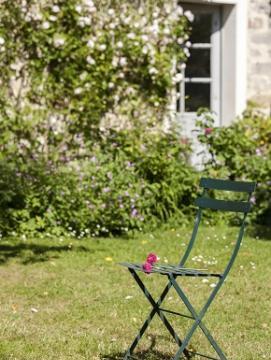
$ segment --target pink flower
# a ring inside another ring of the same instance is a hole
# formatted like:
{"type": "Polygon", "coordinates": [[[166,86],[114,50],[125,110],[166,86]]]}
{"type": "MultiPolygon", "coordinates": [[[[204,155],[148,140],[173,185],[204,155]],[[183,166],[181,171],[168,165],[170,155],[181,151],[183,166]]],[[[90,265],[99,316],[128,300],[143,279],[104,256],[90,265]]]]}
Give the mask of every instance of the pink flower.
{"type": "Polygon", "coordinates": [[[150,263],[152,265],[158,261],[158,259],[156,255],[157,254],[151,253],[147,256],[146,262],[150,263]]]}
{"type": "Polygon", "coordinates": [[[146,261],[143,265],[144,266],[142,266],[145,273],[150,273],[152,269],[152,264],[146,261]]]}
{"type": "Polygon", "coordinates": [[[208,135],[212,133],[213,129],[214,128],[207,127],[209,128],[205,128],[205,135],[208,135]]]}

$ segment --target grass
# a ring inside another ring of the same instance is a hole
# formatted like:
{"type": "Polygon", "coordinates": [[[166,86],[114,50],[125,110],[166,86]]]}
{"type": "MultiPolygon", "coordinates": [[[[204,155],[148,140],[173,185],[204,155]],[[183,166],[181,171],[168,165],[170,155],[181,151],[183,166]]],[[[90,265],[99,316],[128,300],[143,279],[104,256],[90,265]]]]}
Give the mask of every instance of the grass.
{"type": "MultiPolygon", "coordinates": [[[[161,257],[161,262],[168,261],[177,263],[191,232],[188,227],[140,235],[133,239],[123,239],[119,238],[78,240],[64,239],[29,239],[25,241],[14,239],[0,240],[0,359],[6,360],[69,359],[77,360],[86,359],[100,359],[115,360],[120,359],[126,349],[130,344],[149,311],[148,303],[126,269],[116,265],[120,261],[130,261],[143,262],[148,252],[154,251],[161,257]]],[[[211,307],[205,319],[205,323],[230,359],[271,359],[270,339],[271,335],[270,315],[271,273],[271,234],[267,231],[261,233],[259,238],[254,234],[246,235],[242,248],[230,275],[211,307]]],[[[193,254],[188,266],[205,267],[212,269],[218,269],[223,266],[229,253],[236,229],[222,226],[214,228],[203,228],[200,234],[197,250],[193,254]],[[213,257],[217,260],[217,264],[207,264],[197,261],[198,255],[202,255],[204,261],[213,262],[213,257]]],[[[167,360],[176,352],[176,346],[159,320],[155,318],[139,348],[138,357],[150,360],[155,359],[167,360]]],[[[184,288],[193,304],[199,309],[211,290],[210,283],[203,283],[201,279],[181,279],[184,288]]],[[[165,283],[165,277],[149,276],[143,274],[149,289],[157,296],[165,283]]],[[[212,351],[200,331],[192,338],[190,346],[194,349],[212,354],[212,351]]],[[[191,325],[190,320],[169,316],[180,335],[191,325]]],[[[166,301],[165,307],[182,312],[182,306],[172,290],[166,301]]]]}

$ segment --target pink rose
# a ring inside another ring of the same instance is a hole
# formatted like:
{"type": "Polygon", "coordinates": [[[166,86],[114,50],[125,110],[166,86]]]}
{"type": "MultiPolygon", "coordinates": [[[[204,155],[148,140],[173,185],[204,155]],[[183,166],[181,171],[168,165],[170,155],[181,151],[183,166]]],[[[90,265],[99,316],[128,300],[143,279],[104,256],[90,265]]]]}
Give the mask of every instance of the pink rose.
{"type": "Polygon", "coordinates": [[[148,262],[145,262],[142,267],[143,267],[144,272],[146,273],[150,273],[152,269],[152,264],[148,262]]]}
{"type": "Polygon", "coordinates": [[[214,128],[207,127],[209,128],[205,128],[205,135],[208,135],[212,133],[213,129],[214,128]]]}
{"type": "Polygon", "coordinates": [[[158,261],[158,259],[156,255],[157,254],[151,253],[147,256],[146,262],[150,263],[152,265],[158,261]]]}

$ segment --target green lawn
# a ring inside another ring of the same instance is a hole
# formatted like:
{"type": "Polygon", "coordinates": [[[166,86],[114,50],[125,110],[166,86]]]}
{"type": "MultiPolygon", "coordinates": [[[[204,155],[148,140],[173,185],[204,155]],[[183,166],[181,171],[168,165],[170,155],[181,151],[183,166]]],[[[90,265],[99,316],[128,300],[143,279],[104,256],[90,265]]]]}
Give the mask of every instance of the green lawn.
{"type": "MultiPolygon", "coordinates": [[[[177,263],[187,243],[191,232],[190,228],[180,228],[140,235],[133,239],[90,239],[82,240],[54,239],[0,240],[0,359],[36,360],[41,359],[94,359],[118,360],[132,340],[149,310],[148,303],[126,269],[116,265],[120,261],[130,261],[143,262],[147,254],[152,251],[157,253],[163,262],[177,263]]],[[[247,234],[237,260],[227,281],[212,305],[205,319],[206,324],[227,355],[229,359],[242,360],[271,359],[271,315],[270,310],[271,280],[271,233],[267,231],[259,236],[247,234]]],[[[198,247],[193,254],[189,266],[200,268],[218,269],[222,267],[230,251],[236,228],[215,227],[203,228],[199,237],[198,247]]],[[[168,359],[176,352],[176,346],[162,326],[159,319],[155,319],[139,349],[142,359],[168,359]],[[151,349],[148,355],[144,355],[147,349],[151,349]]],[[[210,291],[212,282],[204,283],[199,278],[181,280],[194,305],[198,309],[210,291]]],[[[166,281],[164,277],[142,275],[154,294],[158,295],[166,281]]],[[[192,338],[190,346],[194,349],[213,354],[200,331],[192,338]]],[[[176,318],[169,316],[181,336],[192,320],[176,318]]],[[[166,307],[181,312],[182,307],[172,290],[167,298],[166,307]]]]}

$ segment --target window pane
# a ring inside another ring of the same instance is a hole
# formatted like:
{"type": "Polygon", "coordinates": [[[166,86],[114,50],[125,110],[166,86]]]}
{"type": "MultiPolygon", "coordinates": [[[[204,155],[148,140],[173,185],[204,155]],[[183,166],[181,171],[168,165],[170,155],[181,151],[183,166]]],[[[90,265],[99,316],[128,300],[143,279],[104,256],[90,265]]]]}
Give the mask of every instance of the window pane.
{"type": "Polygon", "coordinates": [[[210,77],[210,49],[190,49],[190,56],[187,62],[186,67],[185,76],[188,77],[210,77]]]}
{"type": "Polygon", "coordinates": [[[186,83],[185,86],[185,111],[188,112],[195,112],[201,107],[205,107],[210,108],[210,85],[209,83],[205,84],[199,83],[186,83]]]}
{"type": "Polygon", "coordinates": [[[196,13],[192,25],[192,33],[190,37],[190,41],[193,43],[211,43],[211,39],[212,19],[212,13],[208,14],[204,13],[204,14],[200,13],[196,13]]]}

